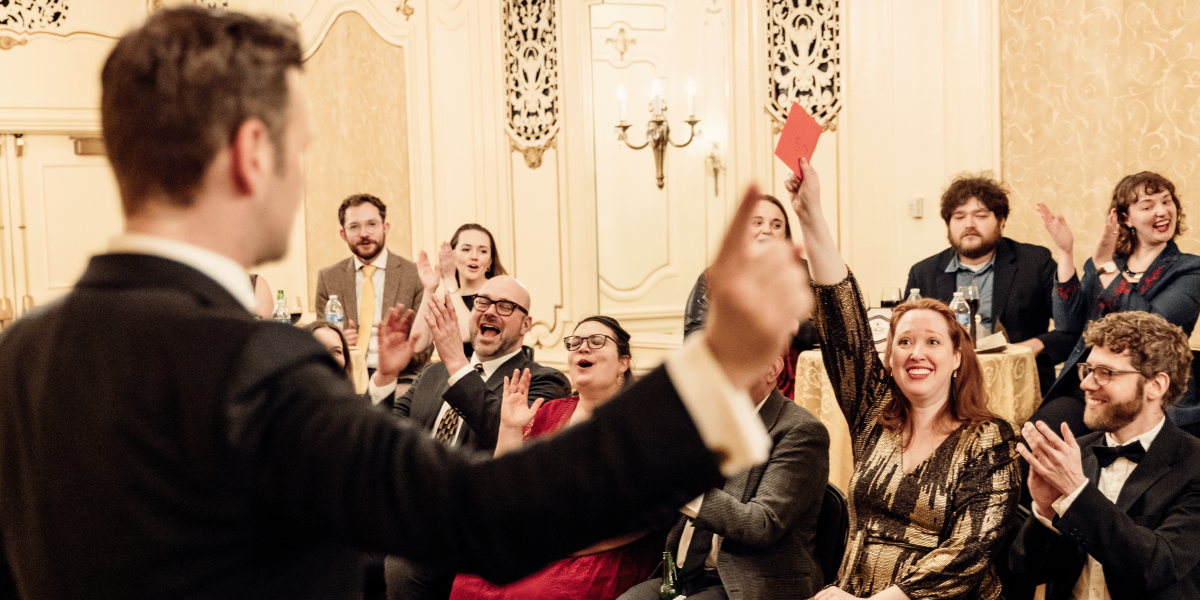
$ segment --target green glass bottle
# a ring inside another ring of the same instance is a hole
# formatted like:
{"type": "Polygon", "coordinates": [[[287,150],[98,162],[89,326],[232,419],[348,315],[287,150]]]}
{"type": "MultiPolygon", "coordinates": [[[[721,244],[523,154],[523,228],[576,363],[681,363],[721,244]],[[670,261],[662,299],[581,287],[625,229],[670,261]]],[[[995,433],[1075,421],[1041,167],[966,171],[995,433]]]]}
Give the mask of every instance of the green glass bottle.
{"type": "Polygon", "coordinates": [[[659,600],[674,600],[680,597],[678,589],[678,583],[676,566],[671,552],[663,552],[663,560],[664,572],[662,582],[659,593],[659,600]]]}

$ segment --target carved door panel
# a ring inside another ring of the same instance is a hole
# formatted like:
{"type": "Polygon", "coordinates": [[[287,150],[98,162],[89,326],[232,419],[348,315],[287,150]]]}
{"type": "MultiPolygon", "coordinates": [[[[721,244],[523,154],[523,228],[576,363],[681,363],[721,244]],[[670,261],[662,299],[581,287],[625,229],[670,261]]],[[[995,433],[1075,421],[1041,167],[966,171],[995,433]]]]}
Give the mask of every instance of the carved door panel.
{"type": "Polygon", "coordinates": [[[16,192],[14,169],[15,144],[12,135],[0,135],[0,329],[12,321],[16,315],[15,308],[20,297],[16,290],[13,273],[12,246],[15,230],[9,217],[11,198],[16,192]]]}
{"type": "Polygon", "coordinates": [[[23,150],[18,158],[11,135],[5,142],[5,165],[7,200],[3,217],[6,224],[4,240],[10,242],[11,253],[2,256],[6,276],[11,271],[18,316],[33,306],[44,304],[70,291],[92,255],[103,252],[111,238],[121,232],[122,222],[119,195],[110,166],[104,156],[81,156],[76,154],[74,139],[64,135],[25,135],[22,139],[23,150]]]}

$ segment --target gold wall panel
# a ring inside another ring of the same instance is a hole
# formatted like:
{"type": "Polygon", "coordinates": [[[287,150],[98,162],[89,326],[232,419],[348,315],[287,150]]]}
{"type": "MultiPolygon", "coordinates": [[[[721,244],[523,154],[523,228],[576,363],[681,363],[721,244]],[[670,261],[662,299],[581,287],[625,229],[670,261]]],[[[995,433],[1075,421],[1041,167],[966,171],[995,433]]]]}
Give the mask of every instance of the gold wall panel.
{"type": "Polygon", "coordinates": [[[358,13],[347,12],[338,17],[318,50],[306,61],[304,77],[317,131],[305,158],[307,181],[305,204],[309,304],[315,300],[317,271],[351,255],[338,234],[337,210],[343,198],[353,193],[369,193],[379,197],[387,206],[391,228],[386,244],[389,250],[411,259],[412,229],[410,218],[408,135],[404,49],[384,41],[358,13]]]}
{"type": "Polygon", "coordinates": [[[1144,170],[1159,172],[1176,183],[1191,229],[1177,241],[1184,252],[1200,253],[1200,172],[1200,44],[1200,3],[1176,1],[1092,0],[1001,0],[1001,88],[1002,170],[1012,190],[1012,211],[1006,231],[1010,237],[1054,248],[1034,208],[1039,200],[1066,216],[1074,234],[1077,269],[1091,256],[1101,231],[1113,187],[1122,176],[1144,170]]]}

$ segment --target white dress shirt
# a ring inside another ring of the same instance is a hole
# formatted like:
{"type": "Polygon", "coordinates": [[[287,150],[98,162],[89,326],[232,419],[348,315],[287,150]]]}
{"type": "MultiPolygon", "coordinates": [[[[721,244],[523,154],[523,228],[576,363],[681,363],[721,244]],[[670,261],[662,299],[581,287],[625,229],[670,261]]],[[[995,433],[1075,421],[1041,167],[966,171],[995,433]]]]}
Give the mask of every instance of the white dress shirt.
{"type": "MultiPolygon", "coordinates": [[[[1072,593],[1072,598],[1076,600],[1111,600],[1103,574],[1103,566],[1093,557],[1089,555],[1072,593]]],[[[1119,456],[1110,466],[1101,469],[1097,487],[1106,498],[1115,504],[1125,483],[1138,464],[1119,456]]],[[[1105,433],[1106,443],[1110,448],[1140,442],[1147,452],[1165,423],[1165,416],[1154,428],[1119,445],[1110,433],[1105,433]]],[[[1063,516],[1074,501],[1090,481],[1086,481],[1070,494],[1055,501],[1052,506],[1057,515],[1063,516]]],[[[1050,521],[1037,512],[1037,505],[1035,501],[1033,508],[1035,517],[1044,525],[1057,532],[1050,521]]]]}
{"type": "MultiPolygon", "coordinates": [[[[373,369],[378,368],[378,346],[377,337],[378,325],[384,315],[383,300],[383,294],[388,256],[388,252],[385,247],[369,264],[377,268],[372,277],[375,289],[375,302],[373,323],[369,324],[358,323],[359,315],[345,315],[346,322],[353,318],[358,326],[359,336],[359,347],[361,350],[365,334],[367,343],[366,363],[367,367],[373,369]]],[[[356,303],[361,314],[361,302],[364,282],[365,278],[362,269],[365,264],[359,257],[354,255],[356,303]]]]}
{"type": "Polygon", "coordinates": [[[127,233],[115,237],[110,241],[108,252],[116,254],[141,254],[161,257],[178,262],[196,269],[212,279],[231,294],[252,313],[256,313],[255,291],[251,285],[248,274],[242,266],[230,258],[207,249],[174,240],[142,234],[127,233]]]}

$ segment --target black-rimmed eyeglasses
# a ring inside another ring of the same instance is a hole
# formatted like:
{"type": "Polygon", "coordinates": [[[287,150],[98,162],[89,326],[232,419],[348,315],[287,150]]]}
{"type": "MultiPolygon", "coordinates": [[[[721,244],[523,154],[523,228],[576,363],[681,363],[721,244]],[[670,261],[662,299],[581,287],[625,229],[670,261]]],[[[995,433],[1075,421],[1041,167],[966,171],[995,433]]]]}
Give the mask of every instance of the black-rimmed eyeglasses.
{"type": "Polygon", "coordinates": [[[473,308],[480,312],[486,312],[491,305],[495,305],[498,314],[502,316],[509,316],[513,314],[514,310],[518,310],[527,315],[529,314],[525,308],[511,301],[499,300],[493,300],[489,298],[481,296],[475,296],[473,304],[473,308]]]}
{"type": "Polygon", "coordinates": [[[1085,363],[1077,363],[1079,377],[1082,382],[1089,374],[1092,375],[1097,385],[1104,386],[1111,382],[1112,375],[1123,374],[1140,374],[1140,371],[1130,370],[1116,370],[1103,366],[1097,366],[1093,367],[1085,363]]]}
{"type": "Polygon", "coordinates": [[[583,344],[586,341],[590,349],[602,349],[608,340],[612,340],[616,345],[617,341],[615,339],[603,334],[595,334],[587,337],[573,336],[562,338],[567,351],[574,351],[579,349],[583,344]]]}

